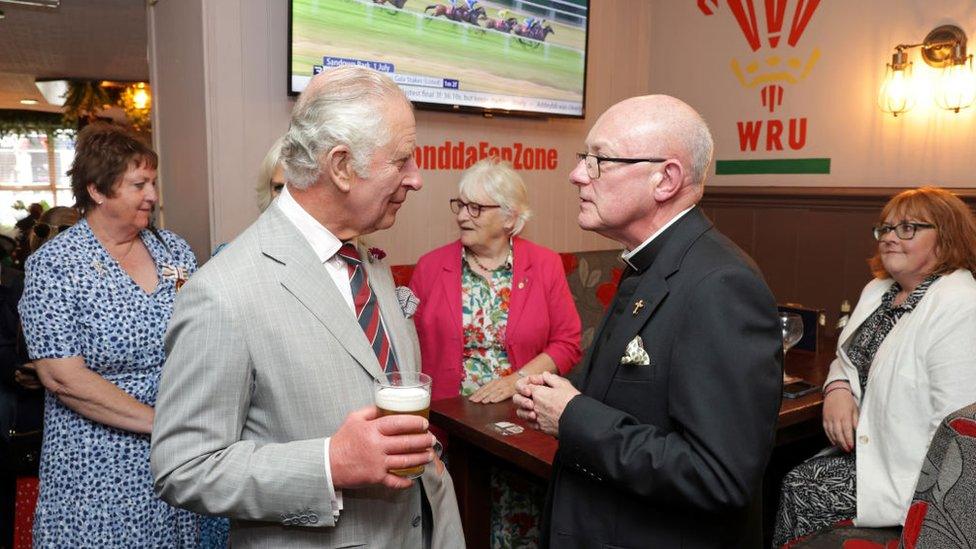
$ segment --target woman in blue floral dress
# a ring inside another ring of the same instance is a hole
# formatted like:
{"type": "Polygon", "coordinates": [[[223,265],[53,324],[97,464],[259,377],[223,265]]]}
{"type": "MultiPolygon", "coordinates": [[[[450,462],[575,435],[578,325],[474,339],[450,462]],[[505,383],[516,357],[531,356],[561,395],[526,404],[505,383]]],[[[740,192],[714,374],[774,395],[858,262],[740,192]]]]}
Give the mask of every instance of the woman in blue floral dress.
{"type": "Polygon", "coordinates": [[[35,547],[196,547],[200,540],[200,516],[167,505],[154,495],[149,467],[149,446],[158,382],[164,358],[163,338],[172,310],[175,293],[197,265],[188,244],[174,233],[152,229],[149,221],[156,202],[156,154],[126,130],[113,126],[91,125],[79,134],[71,175],[76,204],[85,218],[40,248],[27,262],[24,296],[19,305],[30,355],[46,390],[45,423],[40,472],[40,492],[33,529],[35,547]]]}

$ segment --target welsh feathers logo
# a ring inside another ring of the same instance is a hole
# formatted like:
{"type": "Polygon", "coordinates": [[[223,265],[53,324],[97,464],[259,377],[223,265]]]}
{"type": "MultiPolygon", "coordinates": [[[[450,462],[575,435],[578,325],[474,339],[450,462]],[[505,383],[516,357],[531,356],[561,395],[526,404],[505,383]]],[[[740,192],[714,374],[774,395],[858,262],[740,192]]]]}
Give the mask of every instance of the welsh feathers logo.
{"type": "MultiPolygon", "coordinates": [[[[697,0],[698,9],[706,16],[731,15],[751,51],[743,57],[735,57],[730,60],[730,67],[735,79],[744,90],[756,90],[760,112],[768,113],[771,118],[737,121],[740,152],[766,151],[772,153],[783,151],[801,151],[807,146],[808,117],[790,118],[786,120],[772,116],[783,104],[788,88],[803,83],[814,70],[821,55],[819,48],[801,45],[803,35],[820,4],[819,0],[762,0],[764,24],[760,24],[754,0],[697,0]]],[[[830,158],[771,158],[773,159],[716,160],[717,175],[736,174],[829,174],[830,158]]]]}

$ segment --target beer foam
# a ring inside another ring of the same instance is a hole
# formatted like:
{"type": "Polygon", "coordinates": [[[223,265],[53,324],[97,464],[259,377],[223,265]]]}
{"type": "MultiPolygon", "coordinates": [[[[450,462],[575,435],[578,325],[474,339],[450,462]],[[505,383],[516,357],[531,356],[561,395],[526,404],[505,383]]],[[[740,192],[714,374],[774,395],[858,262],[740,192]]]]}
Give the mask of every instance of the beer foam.
{"type": "Polygon", "coordinates": [[[419,387],[384,387],[377,391],[375,397],[375,404],[379,407],[391,412],[416,412],[421,411],[428,407],[430,402],[430,394],[426,389],[419,387]]]}

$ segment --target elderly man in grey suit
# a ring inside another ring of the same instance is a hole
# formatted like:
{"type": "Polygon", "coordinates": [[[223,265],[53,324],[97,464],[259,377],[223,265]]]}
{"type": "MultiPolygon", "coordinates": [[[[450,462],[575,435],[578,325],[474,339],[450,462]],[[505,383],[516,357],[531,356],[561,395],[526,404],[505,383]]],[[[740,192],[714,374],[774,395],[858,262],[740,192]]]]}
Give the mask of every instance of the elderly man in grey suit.
{"type": "MultiPolygon", "coordinates": [[[[231,542],[234,547],[422,547],[421,492],[418,484],[387,472],[432,462],[434,440],[423,417],[398,415],[379,418],[373,404],[372,380],[394,369],[404,372],[420,371],[415,330],[399,306],[389,268],[366,252],[349,245],[362,235],[391,226],[409,191],[422,187],[415,159],[415,120],[410,102],[389,78],[367,68],[341,67],[316,76],[296,102],[281,153],[288,184],[278,199],[258,220],[196,274],[178,296],[166,345],[168,352],[160,386],[153,432],[151,463],[159,496],[172,504],[198,512],[232,517],[231,542]],[[357,317],[359,287],[369,298],[364,307],[378,309],[379,332],[373,332],[374,349],[357,317]]],[[[442,480],[447,474],[440,463],[427,467],[424,480],[442,480]]]]}

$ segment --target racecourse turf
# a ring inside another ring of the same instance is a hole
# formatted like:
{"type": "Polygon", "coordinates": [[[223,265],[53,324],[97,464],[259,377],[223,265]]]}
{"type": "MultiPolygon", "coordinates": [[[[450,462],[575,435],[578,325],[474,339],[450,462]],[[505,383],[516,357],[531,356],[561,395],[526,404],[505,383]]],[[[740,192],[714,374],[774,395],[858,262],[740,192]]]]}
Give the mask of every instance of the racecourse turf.
{"type": "MultiPolygon", "coordinates": [[[[546,21],[555,30],[555,34],[551,34],[546,38],[547,43],[556,44],[583,51],[586,43],[585,29],[554,21],[546,21]]],[[[402,9],[422,14],[427,6],[438,4],[448,4],[449,0],[408,0],[402,9]]],[[[498,19],[498,12],[503,8],[489,2],[482,1],[478,4],[485,8],[487,17],[498,19]]],[[[525,12],[521,12],[511,7],[507,7],[510,13],[521,23],[529,14],[525,12]]],[[[479,24],[484,25],[486,21],[482,20],[479,24]]]]}
{"type": "MultiPolygon", "coordinates": [[[[312,65],[321,64],[323,55],[394,63],[396,72],[459,79],[462,90],[576,101],[581,100],[584,69],[582,51],[553,45],[547,46],[519,41],[516,37],[478,29],[441,18],[429,19],[384,6],[380,7],[354,0],[294,0],[292,74],[312,75],[312,65]]],[[[417,0],[407,0],[407,12],[422,10],[428,3],[417,0]]],[[[555,32],[565,31],[564,25],[558,25],[555,32]]]]}

